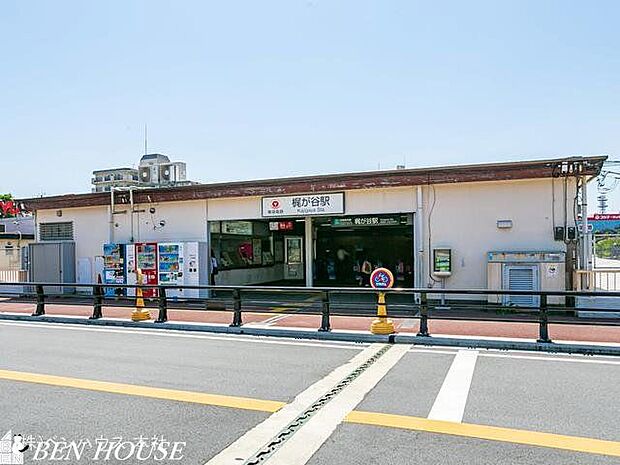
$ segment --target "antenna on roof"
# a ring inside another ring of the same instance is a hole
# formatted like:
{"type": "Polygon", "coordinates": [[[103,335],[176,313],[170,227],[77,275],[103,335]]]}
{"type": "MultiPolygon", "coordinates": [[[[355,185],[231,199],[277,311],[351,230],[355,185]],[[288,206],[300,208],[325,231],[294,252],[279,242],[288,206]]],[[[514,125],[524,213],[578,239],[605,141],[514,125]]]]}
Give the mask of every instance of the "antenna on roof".
{"type": "Polygon", "coordinates": [[[147,125],[145,122],[144,131],[144,155],[148,154],[147,133],[147,125]]]}

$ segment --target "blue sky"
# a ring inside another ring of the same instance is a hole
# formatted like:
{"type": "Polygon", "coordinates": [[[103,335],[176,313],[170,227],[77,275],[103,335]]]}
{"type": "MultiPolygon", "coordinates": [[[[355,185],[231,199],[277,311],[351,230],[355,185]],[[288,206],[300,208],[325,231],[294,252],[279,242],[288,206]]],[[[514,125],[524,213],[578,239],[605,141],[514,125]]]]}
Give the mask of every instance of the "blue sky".
{"type": "MultiPolygon", "coordinates": [[[[536,1],[439,2],[314,0],[189,2],[183,1],[30,2],[0,1],[0,154],[3,164],[0,189],[21,196],[89,191],[91,170],[136,164],[142,152],[144,123],[149,125],[149,149],[187,162],[190,179],[206,182],[388,168],[404,162],[409,167],[606,153],[619,160],[620,145],[620,2],[536,1]]],[[[613,208],[620,208],[617,190],[612,196],[613,208]]]]}

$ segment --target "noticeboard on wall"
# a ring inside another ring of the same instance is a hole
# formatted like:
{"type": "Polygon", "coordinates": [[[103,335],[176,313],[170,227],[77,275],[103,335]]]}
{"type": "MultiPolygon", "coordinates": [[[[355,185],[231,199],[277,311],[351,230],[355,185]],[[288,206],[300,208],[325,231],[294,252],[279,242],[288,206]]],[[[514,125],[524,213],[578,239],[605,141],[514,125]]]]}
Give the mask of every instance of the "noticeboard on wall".
{"type": "Polygon", "coordinates": [[[221,234],[240,235],[252,235],[253,231],[251,221],[221,221],[221,234]]]}
{"type": "Polygon", "coordinates": [[[447,248],[437,248],[433,250],[433,273],[451,273],[452,271],[451,249],[447,248]]]}

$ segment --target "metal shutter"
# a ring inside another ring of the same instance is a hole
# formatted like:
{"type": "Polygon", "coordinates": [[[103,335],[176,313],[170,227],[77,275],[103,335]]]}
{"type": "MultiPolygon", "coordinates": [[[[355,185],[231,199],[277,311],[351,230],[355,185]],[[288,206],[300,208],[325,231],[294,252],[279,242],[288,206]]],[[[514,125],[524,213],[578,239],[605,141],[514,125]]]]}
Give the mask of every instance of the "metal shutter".
{"type": "MultiPolygon", "coordinates": [[[[524,266],[508,265],[504,267],[504,289],[511,290],[534,291],[538,289],[538,285],[537,266],[524,266]]],[[[534,307],[538,305],[538,298],[532,295],[507,295],[504,304],[526,307],[534,307]]]]}
{"type": "Polygon", "coordinates": [[[52,222],[48,223],[39,223],[39,237],[40,241],[73,241],[73,222],[52,222]]]}

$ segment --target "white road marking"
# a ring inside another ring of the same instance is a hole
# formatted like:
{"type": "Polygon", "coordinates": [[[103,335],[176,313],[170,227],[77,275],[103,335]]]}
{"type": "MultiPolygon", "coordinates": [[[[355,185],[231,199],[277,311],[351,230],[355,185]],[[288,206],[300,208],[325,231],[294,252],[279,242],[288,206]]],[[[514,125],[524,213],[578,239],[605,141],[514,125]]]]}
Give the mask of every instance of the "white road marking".
{"type": "Polygon", "coordinates": [[[513,359],[536,360],[560,362],[588,363],[593,364],[603,364],[620,365],[620,361],[618,360],[597,359],[589,358],[576,358],[579,357],[590,357],[592,356],[578,355],[573,355],[572,358],[557,356],[542,356],[524,355],[512,354],[490,353],[480,353],[479,356],[495,358],[509,358],[513,359]]]}
{"type": "MultiPolygon", "coordinates": [[[[536,339],[527,338],[486,336],[464,335],[434,334],[433,337],[437,339],[443,338],[444,339],[459,339],[478,340],[520,342],[536,342],[536,339]]],[[[620,343],[614,342],[601,342],[581,341],[565,340],[562,339],[553,341],[557,345],[569,345],[600,346],[605,346],[616,347],[620,346],[620,343]]]]}
{"type": "Polygon", "coordinates": [[[395,345],[338,394],[320,410],[304,425],[277,451],[264,463],[268,465],[302,465],[308,462],[313,455],[333,433],[337,427],[352,410],[362,401],[366,394],[374,388],[377,384],[398,362],[409,349],[408,345],[395,345]]]}
{"type": "Polygon", "coordinates": [[[411,353],[427,353],[436,354],[455,355],[458,351],[459,349],[450,350],[450,348],[441,348],[441,347],[436,349],[431,347],[427,348],[421,348],[413,347],[408,351],[411,353]]]}
{"type": "Polygon", "coordinates": [[[133,328],[121,329],[99,327],[58,323],[31,323],[0,321],[0,326],[13,326],[44,329],[74,330],[126,334],[131,334],[155,336],[184,338],[213,340],[233,342],[247,342],[267,344],[333,348],[345,349],[362,350],[369,345],[363,343],[332,341],[328,343],[321,341],[309,342],[296,341],[264,336],[254,336],[230,334],[224,335],[194,334],[189,334],[180,330],[158,329],[137,329],[133,328]]]}
{"type": "Polygon", "coordinates": [[[356,355],[346,363],[338,367],[325,377],[315,383],[296,397],[293,402],[288,404],[242,436],[206,463],[210,465],[229,465],[245,461],[255,453],[315,402],[332,389],[348,375],[380,350],[385,345],[381,344],[373,344],[356,355]]]}
{"type": "MultiPolygon", "coordinates": [[[[600,356],[595,356],[579,354],[551,354],[547,353],[539,355],[535,354],[529,355],[525,354],[508,352],[497,349],[479,349],[478,357],[502,358],[513,359],[536,360],[562,362],[620,365],[620,360],[614,360],[603,358],[600,356]]],[[[446,350],[443,348],[418,348],[414,347],[409,350],[410,353],[423,353],[449,355],[455,355],[459,350],[446,350]]]]}
{"type": "Polygon", "coordinates": [[[478,355],[478,351],[472,350],[460,350],[456,355],[448,372],[440,390],[428,416],[429,419],[457,422],[461,422],[462,420],[478,355]]]}
{"type": "Polygon", "coordinates": [[[290,316],[290,314],[279,314],[275,316],[261,322],[251,323],[247,324],[249,325],[256,326],[260,325],[261,326],[271,326],[275,324],[277,322],[290,316]]]}

